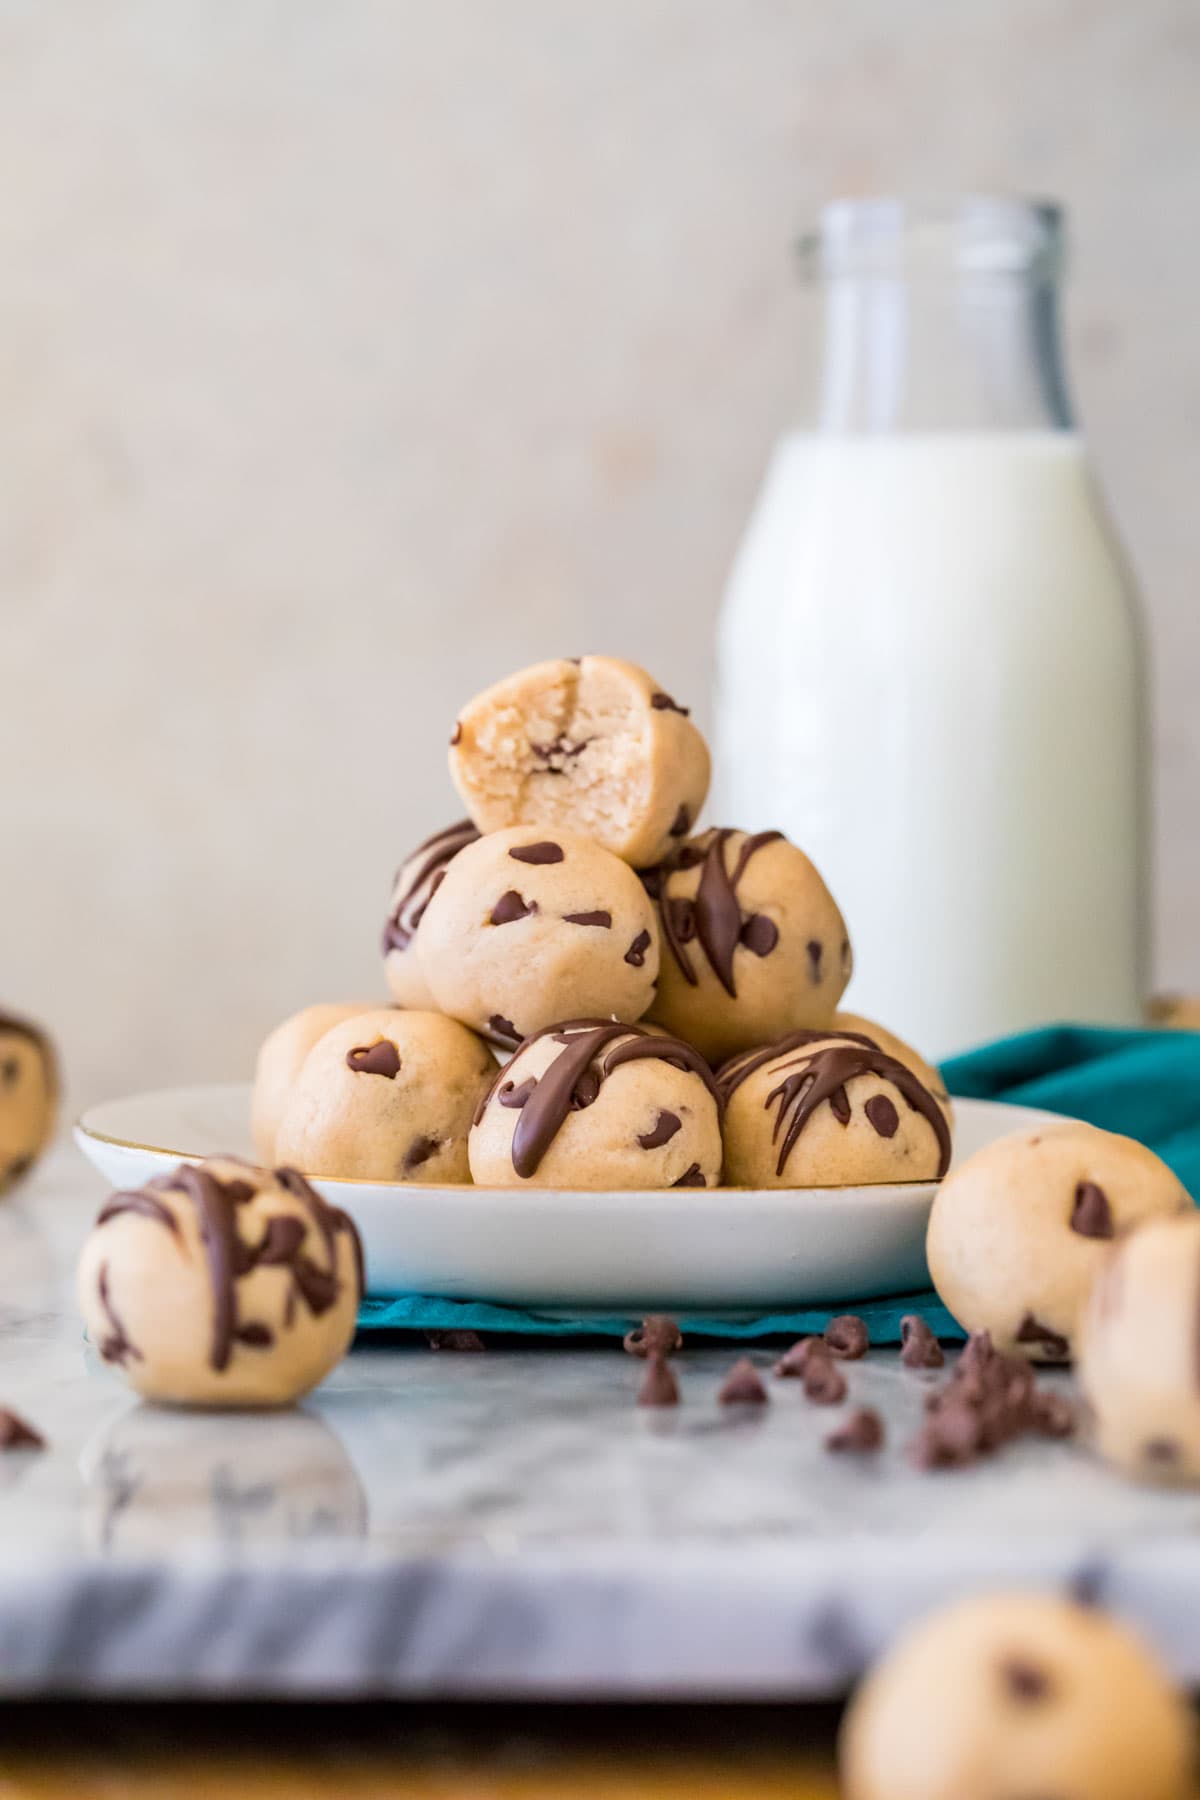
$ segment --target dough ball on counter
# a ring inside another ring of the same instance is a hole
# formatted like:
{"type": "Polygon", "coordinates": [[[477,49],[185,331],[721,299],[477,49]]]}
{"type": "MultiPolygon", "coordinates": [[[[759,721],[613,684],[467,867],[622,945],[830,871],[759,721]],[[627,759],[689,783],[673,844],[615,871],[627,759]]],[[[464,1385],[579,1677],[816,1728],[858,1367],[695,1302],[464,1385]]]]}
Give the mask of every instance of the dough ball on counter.
{"type": "Polygon", "coordinates": [[[848,1709],[838,1750],[844,1800],[1094,1800],[1191,1800],[1192,1729],[1188,1710],[1155,1658],[1132,1632],[1100,1611],[1054,1595],[1030,1592],[976,1596],[941,1610],[907,1633],[867,1678],[848,1709]]]}
{"type": "Polygon", "coordinates": [[[499,1187],[528,1186],[602,1190],[713,1187],[720,1182],[722,1149],[715,1081],[703,1059],[689,1046],[662,1033],[605,1020],[582,1019],[550,1027],[524,1043],[496,1078],[477,1111],[469,1143],[471,1172],[476,1184],[499,1187]]]}
{"type": "Polygon", "coordinates": [[[662,937],[661,968],[652,1018],[694,1045],[714,1064],[744,1049],[765,1044],[795,1029],[829,1027],[852,970],[851,948],[844,921],[820,875],[807,856],[778,832],[748,833],[713,829],[675,849],[659,867],[644,871],[642,879],[657,903],[662,937]]]}
{"type": "Polygon", "coordinates": [[[264,1041],[258,1053],[252,1099],[252,1134],[257,1154],[266,1163],[274,1162],[277,1131],[286,1101],[308,1053],[325,1032],[346,1019],[376,1010],[377,1002],[364,1001],[355,1003],[319,1003],[311,1005],[292,1015],[275,1028],[264,1041]]]}
{"type": "Polygon", "coordinates": [[[1178,1179],[1155,1154],[1137,1142],[1082,1123],[1062,1122],[1015,1133],[980,1150],[954,1171],[935,1196],[927,1236],[927,1253],[932,1279],[944,1304],[967,1332],[988,1331],[997,1350],[1049,1362],[1069,1360],[1080,1312],[1110,1240],[1149,1219],[1191,1210],[1191,1201],[1178,1179]]]}
{"type": "Polygon", "coordinates": [[[30,1169],[53,1135],[57,1114],[59,1084],[56,1055],[48,1037],[35,1024],[15,1016],[0,1012],[0,1193],[15,1185],[30,1169]]]}
{"type": "Polygon", "coordinates": [[[459,714],[451,741],[450,772],[470,816],[484,833],[514,826],[537,826],[553,837],[561,830],[584,834],[635,867],[657,861],[692,828],[704,803],[711,775],[708,748],[687,713],[647,672],[633,664],[603,655],[543,662],[506,678],[473,699],[459,714]]]}
{"type": "Polygon", "coordinates": [[[718,1070],[718,1083],[725,1105],[724,1133],[726,1177],[732,1184],[757,1188],[823,1187],[934,1180],[946,1171],[951,1156],[951,1132],[946,1110],[907,1065],[862,1039],[834,1037],[820,1031],[800,1031],[731,1059],[718,1070]]]}
{"type": "Polygon", "coordinates": [[[416,935],[427,906],[457,853],[481,835],[470,821],[459,821],[421,844],[400,867],[394,881],[390,908],[382,939],[386,979],[393,998],[400,1005],[417,1009],[432,1009],[434,1001],[420,966],[415,946],[416,935]]]}
{"type": "Polygon", "coordinates": [[[137,1191],[114,1194],[102,1208],[83,1249],[78,1271],[78,1296],[89,1337],[100,1355],[146,1398],[185,1405],[270,1406],[290,1403],[321,1381],[342,1358],[353,1336],[363,1284],[361,1243],[349,1216],[327,1205],[294,1169],[266,1171],[232,1157],[182,1165],[137,1191]]]}
{"type": "Polygon", "coordinates": [[[1200,1361],[1196,1350],[1200,1325],[1200,1217],[1193,1209],[1188,1215],[1148,1222],[1107,1253],[1082,1314],[1079,1351],[1080,1382],[1091,1408],[1095,1440],[1100,1452],[1116,1465],[1146,1481],[1200,1484],[1200,1361]]]}
{"type": "Polygon", "coordinates": [[[550,836],[533,829],[517,827],[490,834],[459,852],[425,911],[416,945],[422,969],[438,1007],[508,1049],[556,1020],[596,1015],[634,1021],[651,1003],[660,960],[654,909],[636,874],[621,860],[592,841],[558,828],[550,836]]]}
{"type": "Polygon", "coordinates": [[[486,1045],[463,1025],[438,1013],[383,1008],[348,1019],[325,1033],[307,1057],[286,1102],[277,1137],[277,1157],[311,1175],[379,1181],[463,1182],[469,1179],[466,1140],[476,1102],[496,1065],[486,1045]]]}
{"type": "Polygon", "coordinates": [[[882,1050],[911,1069],[941,1104],[948,1117],[953,1118],[953,1107],[940,1071],[907,1042],[876,1022],[856,1014],[840,1010],[833,1015],[832,1028],[838,1035],[858,1035],[867,1037],[882,1050]]]}

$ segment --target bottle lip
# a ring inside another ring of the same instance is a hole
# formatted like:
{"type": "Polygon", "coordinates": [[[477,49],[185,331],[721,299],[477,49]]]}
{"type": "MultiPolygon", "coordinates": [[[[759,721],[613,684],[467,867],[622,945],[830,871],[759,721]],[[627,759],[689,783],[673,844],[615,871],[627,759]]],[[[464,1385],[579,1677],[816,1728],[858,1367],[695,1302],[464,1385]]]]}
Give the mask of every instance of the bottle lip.
{"type": "Polygon", "coordinates": [[[834,198],[821,208],[817,225],[798,239],[797,254],[801,275],[809,280],[854,276],[947,278],[1019,276],[1052,282],[1060,274],[1065,258],[1065,208],[1051,199],[966,193],[956,196],[834,198]]]}

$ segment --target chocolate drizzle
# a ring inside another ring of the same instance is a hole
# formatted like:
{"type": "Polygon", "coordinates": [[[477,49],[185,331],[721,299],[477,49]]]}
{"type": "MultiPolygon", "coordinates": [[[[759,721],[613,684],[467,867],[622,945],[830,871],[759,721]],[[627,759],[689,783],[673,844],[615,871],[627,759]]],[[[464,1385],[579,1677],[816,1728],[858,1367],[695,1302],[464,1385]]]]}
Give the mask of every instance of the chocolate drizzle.
{"type": "Polygon", "coordinates": [[[724,1102],[751,1075],[772,1063],[783,1078],[767,1095],[764,1107],[779,1106],[771,1142],[781,1142],[775,1174],[781,1176],[796,1141],[819,1106],[827,1100],[840,1124],[847,1125],[852,1114],[845,1084],[859,1076],[871,1073],[884,1079],[900,1092],[910,1109],[921,1114],[933,1129],[939,1148],[938,1178],[945,1174],[951,1155],[951,1137],[945,1116],[933,1096],[908,1067],[888,1055],[863,1034],[803,1030],[729,1060],[718,1072],[718,1083],[724,1102]],[[786,1061],[794,1050],[800,1053],[786,1061]]]}
{"type": "Polygon", "coordinates": [[[96,1220],[97,1227],[125,1213],[131,1213],[150,1218],[163,1225],[174,1235],[178,1236],[178,1225],[171,1210],[146,1189],[116,1193],[105,1203],[96,1220]]]}
{"type": "Polygon", "coordinates": [[[545,1036],[562,1047],[558,1056],[539,1077],[517,1089],[505,1071],[499,1071],[477,1106],[474,1122],[479,1122],[494,1095],[500,1104],[518,1105],[516,1094],[525,1089],[512,1142],[513,1168],[522,1179],[531,1178],[572,1110],[581,1110],[595,1101],[605,1080],[620,1066],[638,1060],[655,1059],[699,1076],[720,1107],[720,1098],[712,1072],[696,1051],[681,1040],[614,1020],[584,1019],[551,1026],[529,1039],[530,1044],[545,1036]]]}
{"type": "Polygon", "coordinates": [[[131,1341],[123,1324],[112,1303],[108,1282],[108,1263],[102,1263],[98,1272],[97,1288],[99,1301],[109,1326],[109,1335],[100,1341],[99,1352],[103,1360],[124,1367],[128,1361],[143,1361],[141,1353],[131,1341]]]}
{"type": "Polygon", "coordinates": [[[653,710],[665,710],[675,712],[685,717],[690,716],[690,709],[677,703],[670,695],[661,691],[657,691],[652,694],[650,703],[653,710]]]}
{"type": "Polygon", "coordinates": [[[738,886],[754,854],[783,835],[775,830],[745,836],[731,869],[726,868],[725,847],[737,833],[723,827],[706,834],[700,842],[683,846],[655,870],[647,871],[642,878],[649,892],[658,902],[664,938],[684,979],[694,987],[700,982],[686,945],[696,939],[719,983],[732,998],[738,997],[734,975],[734,954],[740,942],[760,957],[769,954],[778,940],[778,929],[765,914],[744,914],[738,898],[738,886]],[[696,865],[703,864],[694,901],[670,897],[668,889],[671,874],[696,865]]]}
{"type": "Polygon", "coordinates": [[[612,924],[612,916],[610,912],[604,909],[563,915],[564,922],[586,927],[610,929],[612,924]]]}
{"type": "Polygon", "coordinates": [[[652,942],[651,935],[648,930],[643,929],[633,940],[623,959],[629,965],[640,968],[644,966],[646,953],[652,942]]]}
{"type": "Polygon", "coordinates": [[[415,871],[395,898],[383,931],[382,951],[385,956],[392,950],[403,951],[410,943],[429,903],[444,877],[447,868],[458,852],[479,838],[479,832],[469,820],[461,820],[425,841],[412,855],[405,866],[416,864],[415,871]]]}

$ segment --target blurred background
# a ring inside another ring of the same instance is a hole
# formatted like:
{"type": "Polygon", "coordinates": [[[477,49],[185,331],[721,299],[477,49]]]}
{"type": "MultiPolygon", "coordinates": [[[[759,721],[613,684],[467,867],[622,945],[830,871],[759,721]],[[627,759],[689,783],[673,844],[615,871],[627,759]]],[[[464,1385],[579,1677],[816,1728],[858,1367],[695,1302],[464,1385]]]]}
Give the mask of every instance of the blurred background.
{"type": "Polygon", "coordinates": [[[1195,331],[1200,161],[1188,154],[1200,81],[1200,14],[1171,0],[862,0],[832,8],[811,0],[425,0],[3,0],[0,20],[0,762],[0,1001],[36,1012],[61,1038],[76,1102],[147,1084],[243,1075],[264,1030],[300,1003],[380,992],[377,944],[392,869],[416,839],[460,813],[445,772],[445,742],[459,700],[502,673],[544,655],[606,649],[642,660],[707,723],[712,623],[732,554],[778,431],[806,412],[816,312],[795,283],[789,245],[828,194],[975,188],[1053,193],[1070,205],[1075,246],[1066,320],[1076,399],[1140,580],[1155,644],[1158,986],[1200,987],[1198,781],[1200,354],[1195,331]]]}

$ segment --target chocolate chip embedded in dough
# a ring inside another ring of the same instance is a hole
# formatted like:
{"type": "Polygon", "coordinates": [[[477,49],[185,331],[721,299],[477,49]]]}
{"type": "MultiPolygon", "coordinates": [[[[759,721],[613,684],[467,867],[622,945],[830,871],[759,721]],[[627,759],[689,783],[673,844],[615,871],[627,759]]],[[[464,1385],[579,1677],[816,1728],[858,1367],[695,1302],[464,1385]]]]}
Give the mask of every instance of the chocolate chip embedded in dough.
{"type": "Polygon", "coordinates": [[[1165,1437],[1159,1437],[1147,1441],[1142,1447],[1142,1457],[1147,1464],[1157,1467],[1169,1467],[1179,1462],[1180,1446],[1176,1440],[1165,1437]]]}
{"type": "Polygon", "coordinates": [[[526,902],[516,890],[507,890],[497,901],[490,915],[491,925],[498,926],[517,921],[538,913],[537,902],[526,902]]]}
{"type": "Polygon", "coordinates": [[[561,846],[553,841],[543,840],[528,845],[512,847],[508,852],[510,858],[526,864],[541,866],[562,863],[565,859],[565,854],[561,846]]]}
{"type": "Polygon", "coordinates": [[[637,1396],[637,1406],[642,1407],[678,1406],[680,1397],[678,1384],[673,1373],[662,1356],[657,1353],[650,1353],[648,1360],[648,1369],[637,1396]]]}
{"type": "Polygon", "coordinates": [[[676,838],[685,836],[690,828],[691,821],[687,805],[681,805],[669,830],[669,835],[676,838]]]}
{"type": "Polygon", "coordinates": [[[930,1369],[943,1367],[945,1359],[944,1353],[932,1330],[921,1315],[904,1315],[900,1321],[901,1343],[901,1361],[907,1369],[930,1369]]]}
{"type": "Polygon", "coordinates": [[[698,1163],[693,1162],[685,1172],[671,1184],[673,1189],[692,1188],[707,1188],[707,1180],[698,1163]]]}
{"type": "Polygon", "coordinates": [[[1071,1230],[1084,1237],[1096,1239],[1113,1239],[1115,1230],[1111,1206],[1104,1189],[1092,1181],[1083,1181],[1078,1184],[1075,1190],[1070,1226],[1071,1230]]]}
{"type": "Polygon", "coordinates": [[[722,1405],[744,1404],[759,1405],[769,1402],[769,1395],[756,1368],[748,1358],[742,1358],[735,1363],[718,1392],[718,1403],[722,1405]]]}
{"type": "Polygon", "coordinates": [[[1048,1358],[1054,1360],[1069,1360],[1071,1353],[1070,1343],[1067,1338],[1042,1324],[1030,1313],[1026,1313],[1015,1335],[1015,1342],[1022,1344],[1035,1344],[1043,1347],[1048,1358]]]}
{"type": "Polygon", "coordinates": [[[1014,1656],[1004,1661],[1000,1672],[1005,1686],[1010,1696],[1023,1704],[1033,1704],[1042,1702],[1050,1697],[1053,1685],[1046,1671],[1031,1660],[1023,1656],[1014,1656]]]}
{"type": "Polygon", "coordinates": [[[836,1358],[843,1360],[858,1360],[865,1356],[869,1347],[869,1332],[864,1320],[856,1315],[841,1315],[829,1321],[823,1335],[825,1348],[836,1358]]]}
{"type": "Polygon", "coordinates": [[[571,923],[579,926],[603,929],[610,929],[612,924],[612,914],[606,910],[594,910],[596,911],[574,913],[563,916],[564,922],[571,923]]]}
{"type": "Polygon", "coordinates": [[[630,1330],[623,1339],[623,1347],[626,1352],[638,1357],[659,1356],[670,1356],[682,1348],[683,1340],[677,1321],[665,1315],[649,1315],[642,1320],[640,1325],[630,1330]]]}
{"type": "Polygon", "coordinates": [[[439,1147],[439,1140],[430,1136],[420,1135],[413,1139],[405,1153],[403,1160],[403,1170],[407,1172],[426,1163],[435,1153],[439,1147]]]}
{"type": "Polygon", "coordinates": [[[806,950],[809,963],[810,980],[815,985],[820,985],[823,951],[822,944],[817,940],[809,940],[806,945],[806,950]]]}
{"type": "Polygon", "coordinates": [[[637,1141],[641,1148],[647,1151],[661,1147],[670,1141],[681,1128],[681,1119],[675,1114],[667,1110],[659,1110],[655,1124],[649,1132],[638,1135],[637,1141]]]}
{"type": "Polygon", "coordinates": [[[886,1095],[878,1094],[872,1096],[866,1101],[864,1109],[865,1115],[877,1134],[886,1139],[894,1137],[899,1127],[899,1115],[893,1102],[886,1095]]]}
{"type": "Polygon", "coordinates": [[[463,734],[461,721],[456,721],[453,732],[449,741],[451,747],[457,746],[461,741],[463,734]]]}
{"type": "Polygon", "coordinates": [[[19,1073],[19,1060],[13,1056],[9,1056],[0,1060],[0,1086],[11,1086],[16,1083],[19,1073]]]}
{"type": "Polygon", "coordinates": [[[774,922],[764,914],[754,914],[743,924],[739,933],[739,943],[753,954],[761,958],[770,954],[778,943],[779,935],[778,929],[774,922]]]}
{"type": "Polygon", "coordinates": [[[652,942],[649,930],[643,929],[632,942],[623,959],[626,963],[638,968],[644,966],[646,953],[652,942]]]}
{"type": "Polygon", "coordinates": [[[825,1440],[826,1448],[835,1453],[870,1453],[880,1450],[884,1441],[884,1427],[880,1415],[872,1408],[859,1408],[851,1413],[825,1440]]]}
{"type": "Polygon", "coordinates": [[[391,1040],[381,1039],[373,1045],[352,1048],[346,1055],[346,1065],[355,1073],[367,1073],[392,1079],[399,1073],[401,1062],[397,1048],[391,1040]]]}
{"type": "Polygon", "coordinates": [[[650,703],[653,709],[674,711],[685,717],[690,716],[690,709],[677,703],[671,696],[660,690],[652,694],[650,703]]]}

